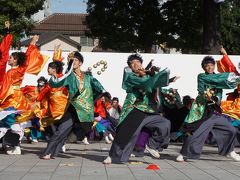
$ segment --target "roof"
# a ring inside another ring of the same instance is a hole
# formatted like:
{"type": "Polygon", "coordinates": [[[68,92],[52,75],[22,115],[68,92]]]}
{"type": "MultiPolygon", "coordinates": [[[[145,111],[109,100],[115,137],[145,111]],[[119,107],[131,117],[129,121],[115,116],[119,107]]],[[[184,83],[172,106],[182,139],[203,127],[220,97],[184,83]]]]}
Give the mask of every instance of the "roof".
{"type": "Polygon", "coordinates": [[[88,30],[86,23],[86,18],[87,14],[83,14],[65,13],[54,13],[46,18],[35,26],[30,33],[31,34],[40,34],[44,32],[55,32],[66,35],[73,35],[78,36],[85,35],[86,30],[88,30]]]}
{"type": "MultiPolygon", "coordinates": [[[[80,44],[75,41],[71,39],[67,36],[57,33],[51,32],[46,32],[48,33],[44,33],[40,34],[40,35],[39,39],[37,43],[39,46],[43,46],[42,45],[47,43],[53,40],[58,38],[59,39],[77,48],[78,50],[81,47],[80,44]]],[[[22,47],[23,46],[28,46],[31,40],[31,38],[28,39],[21,42],[22,47]]]]}

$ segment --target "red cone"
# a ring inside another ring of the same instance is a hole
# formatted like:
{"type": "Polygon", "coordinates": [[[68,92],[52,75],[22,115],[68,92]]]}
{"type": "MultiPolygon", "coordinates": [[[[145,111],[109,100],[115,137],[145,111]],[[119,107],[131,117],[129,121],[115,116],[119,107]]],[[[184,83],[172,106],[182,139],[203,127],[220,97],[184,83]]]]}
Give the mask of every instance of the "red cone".
{"type": "Polygon", "coordinates": [[[152,170],[160,170],[159,166],[158,166],[155,164],[151,164],[145,169],[152,170]]]}

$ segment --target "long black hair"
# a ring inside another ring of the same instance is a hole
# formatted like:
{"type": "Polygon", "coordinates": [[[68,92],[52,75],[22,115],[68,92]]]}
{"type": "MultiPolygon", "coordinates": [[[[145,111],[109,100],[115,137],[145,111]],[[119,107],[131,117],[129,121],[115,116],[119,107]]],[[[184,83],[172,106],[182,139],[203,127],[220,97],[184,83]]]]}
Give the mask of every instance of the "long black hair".
{"type": "MultiPolygon", "coordinates": [[[[112,99],[112,103],[111,101],[112,105],[114,101],[117,101],[119,104],[119,99],[117,97],[113,97],[112,99]]],[[[118,105],[117,110],[120,115],[121,111],[120,105],[118,105]]]]}
{"type": "Polygon", "coordinates": [[[63,69],[63,63],[59,61],[54,61],[50,63],[49,62],[48,67],[49,67],[53,69],[56,69],[56,72],[57,74],[62,73],[63,69]]]}
{"type": "Polygon", "coordinates": [[[14,57],[13,58],[17,60],[17,65],[19,66],[23,66],[25,64],[26,58],[26,54],[23,52],[14,52],[10,55],[14,57]]]}

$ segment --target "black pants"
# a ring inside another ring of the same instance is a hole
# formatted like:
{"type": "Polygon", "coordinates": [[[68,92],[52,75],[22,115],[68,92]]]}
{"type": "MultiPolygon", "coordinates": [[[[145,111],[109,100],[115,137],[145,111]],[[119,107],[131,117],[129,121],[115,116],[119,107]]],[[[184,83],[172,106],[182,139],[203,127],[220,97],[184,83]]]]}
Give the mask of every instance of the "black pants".
{"type": "Polygon", "coordinates": [[[62,118],[62,123],[59,124],[55,132],[53,132],[53,136],[50,139],[44,152],[44,155],[49,155],[50,153],[53,157],[57,156],[61,149],[64,144],[65,140],[66,142],[67,137],[71,131],[73,126],[73,120],[70,112],[68,111],[67,111],[62,118]]]}
{"type": "MultiPolygon", "coordinates": [[[[125,123],[118,129],[115,140],[114,140],[110,150],[109,155],[112,158],[113,162],[119,163],[120,162],[127,162],[133,150],[139,135],[142,129],[145,128],[149,129],[151,133],[151,137],[149,139],[148,146],[153,149],[158,150],[162,149],[162,146],[164,146],[169,143],[170,127],[170,121],[163,117],[159,115],[146,115],[144,119],[142,120],[140,124],[131,136],[118,136],[118,132],[120,134],[127,134],[129,133],[124,126],[125,125],[129,123],[125,123]],[[121,143],[125,140],[126,143],[121,143]],[[118,138],[125,138],[119,140],[118,138]]],[[[127,117],[126,117],[125,121],[129,121],[134,120],[127,117]]]]}
{"type": "Polygon", "coordinates": [[[213,114],[210,118],[202,123],[198,129],[194,131],[192,135],[188,136],[185,137],[184,140],[182,148],[180,152],[183,155],[189,158],[195,159],[199,159],[202,152],[202,149],[205,142],[210,132],[214,135],[213,136],[217,143],[218,147],[218,151],[220,155],[226,155],[232,151],[233,152],[236,135],[236,130],[224,116],[213,114]]]}
{"type": "Polygon", "coordinates": [[[75,108],[71,105],[70,105],[65,113],[59,122],[56,124],[52,130],[53,132],[53,134],[49,141],[47,146],[44,152],[44,156],[45,155],[51,154],[51,156],[56,157],[60,151],[62,147],[67,139],[68,136],[72,130],[75,131],[75,132],[78,137],[78,138],[83,139],[87,133],[91,130],[91,122],[80,122],[77,115],[75,108]]]}

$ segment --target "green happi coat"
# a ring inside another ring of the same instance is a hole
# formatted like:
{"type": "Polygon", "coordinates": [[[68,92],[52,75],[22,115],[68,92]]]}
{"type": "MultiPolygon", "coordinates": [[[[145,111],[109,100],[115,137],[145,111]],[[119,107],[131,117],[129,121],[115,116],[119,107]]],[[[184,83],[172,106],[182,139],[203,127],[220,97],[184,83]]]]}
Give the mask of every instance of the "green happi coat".
{"type": "Polygon", "coordinates": [[[206,106],[207,102],[207,100],[204,93],[207,89],[211,89],[216,88],[214,96],[218,97],[218,102],[216,102],[220,104],[222,96],[222,89],[231,89],[235,88],[240,81],[240,77],[235,75],[234,73],[228,73],[210,74],[202,73],[198,75],[198,95],[196,99],[193,103],[189,113],[185,120],[185,123],[192,123],[202,119],[206,106]]]}
{"type": "Polygon", "coordinates": [[[74,107],[75,108],[80,122],[92,122],[94,119],[94,97],[95,97],[101,94],[104,90],[104,89],[100,82],[91,75],[88,73],[84,73],[83,80],[81,84],[79,79],[71,69],[69,72],[62,77],[57,79],[51,78],[49,82],[49,85],[54,88],[62,87],[65,86],[68,88],[69,96],[68,100],[74,107]]]}
{"type": "Polygon", "coordinates": [[[155,112],[149,105],[149,99],[153,90],[160,87],[164,87],[168,85],[169,81],[169,77],[170,71],[167,69],[165,69],[161,71],[152,76],[147,75],[142,77],[137,76],[136,74],[132,72],[128,72],[124,71],[122,86],[123,89],[126,90],[127,94],[122,108],[122,112],[121,112],[119,124],[121,124],[129,113],[135,108],[144,112],[150,113],[154,113],[155,112]]]}

